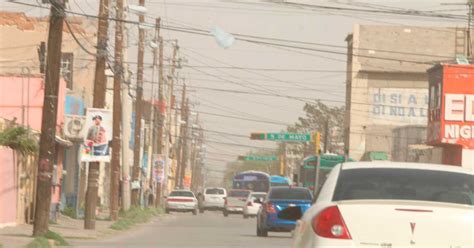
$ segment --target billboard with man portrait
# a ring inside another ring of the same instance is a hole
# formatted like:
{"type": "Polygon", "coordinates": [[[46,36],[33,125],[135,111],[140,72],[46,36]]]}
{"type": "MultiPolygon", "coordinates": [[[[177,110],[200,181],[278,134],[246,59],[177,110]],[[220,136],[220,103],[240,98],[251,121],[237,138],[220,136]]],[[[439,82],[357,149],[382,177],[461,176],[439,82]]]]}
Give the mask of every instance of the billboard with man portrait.
{"type": "Polygon", "coordinates": [[[85,122],[86,130],[85,135],[84,142],[81,147],[81,161],[86,162],[110,162],[110,145],[112,138],[112,111],[105,109],[88,108],[86,115],[86,124],[85,122]]]}

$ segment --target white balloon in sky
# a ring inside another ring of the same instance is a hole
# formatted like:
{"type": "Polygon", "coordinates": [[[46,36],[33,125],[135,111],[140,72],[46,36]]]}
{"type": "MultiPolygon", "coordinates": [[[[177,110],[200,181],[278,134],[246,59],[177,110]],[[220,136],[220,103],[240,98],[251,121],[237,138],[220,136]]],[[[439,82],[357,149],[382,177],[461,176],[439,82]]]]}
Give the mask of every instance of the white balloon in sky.
{"type": "Polygon", "coordinates": [[[234,36],[228,33],[217,27],[216,27],[212,29],[210,33],[213,35],[216,40],[217,43],[223,48],[228,48],[234,44],[235,40],[234,36]]]}

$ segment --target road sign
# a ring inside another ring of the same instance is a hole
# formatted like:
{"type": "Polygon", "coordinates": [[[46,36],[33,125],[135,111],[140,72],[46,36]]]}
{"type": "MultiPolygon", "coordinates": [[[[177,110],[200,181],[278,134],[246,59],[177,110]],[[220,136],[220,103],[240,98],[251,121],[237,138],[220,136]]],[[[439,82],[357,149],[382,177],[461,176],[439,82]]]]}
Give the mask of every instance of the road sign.
{"type": "Polygon", "coordinates": [[[267,133],[266,136],[266,140],[279,141],[292,141],[303,142],[307,142],[311,141],[311,134],[305,134],[287,133],[267,133]]]}
{"type": "Polygon", "coordinates": [[[277,159],[277,157],[275,156],[254,156],[250,155],[252,156],[240,156],[239,155],[238,160],[249,161],[276,161],[277,159]]]}

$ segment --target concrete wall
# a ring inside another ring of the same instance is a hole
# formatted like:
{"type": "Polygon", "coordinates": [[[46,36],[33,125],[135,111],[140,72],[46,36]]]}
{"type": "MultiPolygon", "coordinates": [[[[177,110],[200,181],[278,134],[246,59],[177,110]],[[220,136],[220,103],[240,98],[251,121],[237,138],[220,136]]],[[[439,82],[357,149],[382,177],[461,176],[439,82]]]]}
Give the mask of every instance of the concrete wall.
{"type": "Polygon", "coordinates": [[[425,102],[428,92],[427,71],[429,64],[423,63],[428,61],[449,60],[455,58],[455,48],[454,43],[457,30],[450,28],[416,27],[396,26],[373,26],[355,25],[352,33],[346,40],[348,44],[346,104],[345,129],[345,150],[349,152],[349,157],[359,160],[366,151],[384,151],[391,154],[392,138],[392,130],[397,127],[408,125],[427,125],[426,114],[419,111],[426,111],[428,106],[425,102]],[[376,93],[381,92],[386,96],[385,101],[377,102],[376,93]],[[404,111],[402,116],[392,112],[392,108],[404,111]],[[376,112],[385,107],[383,114],[376,112]],[[397,95],[400,101],[391,98],[397,95]],[[414,101],[409,100],[414,97],[414,101]]]}
{"type": "Polygon", "coordinates": [[[7,226],[12,226],[17,224],[17,207],[18,187],[16,167],[12,150],[8,148],[4,147],[0,147],[0,228],[7,226]]]}
{"type": "Polygon", "coordinates": [[[393,139],[392,152],[392,161],[409,162],[408,157],[410,149],[410,145],[417,144],[425,144],[427,136],[426,134],[427,128],[424,126],[403,126],[405,127],[400,127],[393,129],[392,134],[393,139]]]}
{"type": "MultiPolygon", "coordinates": [[[[37,75],[29,78],[18,75],[0,75],[0,117],[10,120],[16,119],[16,123],[27,125],[27,120],[32,129],[39,131],[41,130],[42,115],[42,111],[44,96],[44,85],[43,78],[37,75]],[[25,117],[23,120],[22,107],[24,106],[25,117]],[[29,93],[27,87],[29,83],[29,93]]],[[[58,128],[64,121],[65,94],[66,89],[64,80],[60,80],[60,86],[58,102],[58,111],[57,120],[58,128]]]]}

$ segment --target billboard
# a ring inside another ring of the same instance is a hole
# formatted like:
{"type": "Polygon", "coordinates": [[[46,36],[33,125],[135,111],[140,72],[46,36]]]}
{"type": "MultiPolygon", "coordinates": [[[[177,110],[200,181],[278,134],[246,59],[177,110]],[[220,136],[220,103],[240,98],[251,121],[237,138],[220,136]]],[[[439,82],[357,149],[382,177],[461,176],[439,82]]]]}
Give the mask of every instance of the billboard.
{"type": "Polygon", "coordinates": [[[426,125],[427,123],[428,102],[429,98],[428,93],[428,89],[424,89],[388,88],[376,88],[372,87],[368,89],[368,102],[369,122],[374,125],[393,125],[397,126],[410,125],[426,125]]]}
{"type": "Polygon", "coordinates": [[[84,142],[81,147],[81,162],[110,162],[110,149],[109,144],[112,139],[112,111],[105,109],[88,108],[86,115],[86,120],[85,124],[86,130],[84,138],[84,142]]]}
{"type": "Polygon", "coordinates": [[[165,174],[166,168],[166,162],[163,155],[159,154],[153,154],[153,178],[157,184],[160,184],[164,183],[165,174]]]}
{"type": "Polygon", "coordinates": [[[438,65],[430,70],[430,91],[429,114],[428,137],[428,143],[432,145],[437,145],[448,144],[459,145],[466,149],[474,149],[474,66],[470,65],[438,65]]]}

